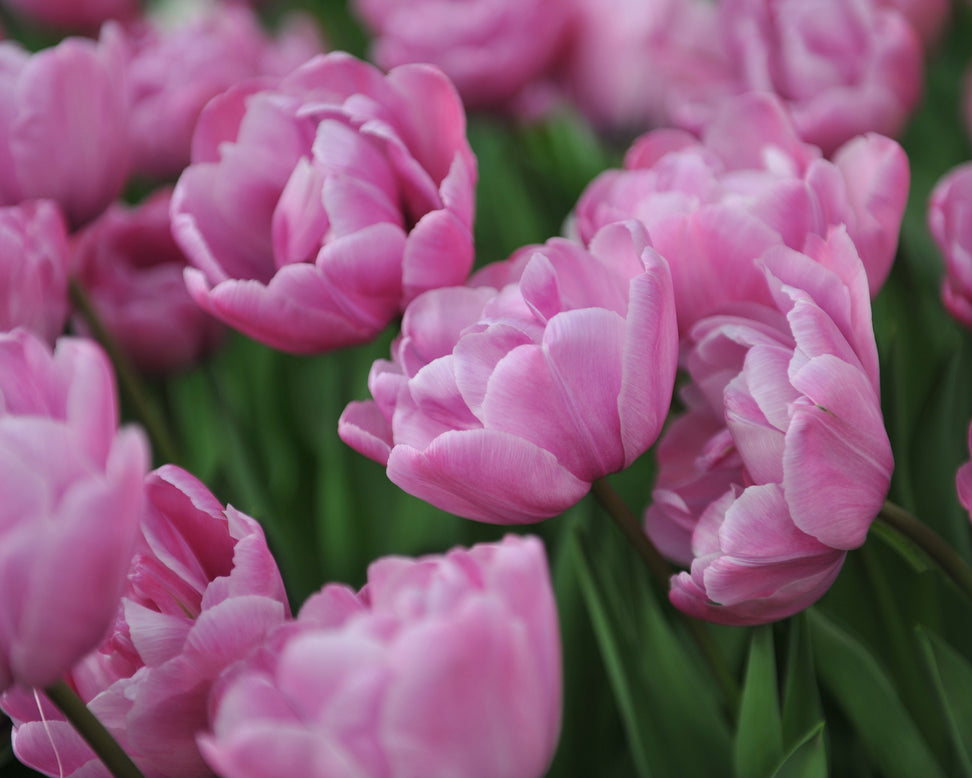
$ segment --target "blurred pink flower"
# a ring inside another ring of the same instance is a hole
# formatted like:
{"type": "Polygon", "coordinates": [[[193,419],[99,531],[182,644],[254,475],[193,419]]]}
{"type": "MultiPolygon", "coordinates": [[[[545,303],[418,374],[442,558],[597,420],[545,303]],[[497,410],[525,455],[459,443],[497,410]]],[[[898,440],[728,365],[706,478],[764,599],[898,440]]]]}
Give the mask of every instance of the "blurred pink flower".
{"type": "MultiPolygon", "coordinates": [[[[722,0],[718,6],[721,46],[717,54],[722,56],[726,75],[721,90],[727,95],[751,91],[775,93],[785,102],[800,136],[829,154],[852,137],[871,131],[890,136],[896,135],[919,100],[922,84],[923,50],[916,32],[898,11],[880,6],[878,0],[722,0]]],[[[702,94],[689,90],[672,105],[674,123],[696,130],[704,127],[720,101],[712,97],[717,85],[702,94]]]]}
{"type": "Polygon", "coordinates": [[[718,52],[718,33],[715,4],[695,0],[570,0],[576,8],[575,28],[564,60],[558,71],[565,93],[591,122],[602,129],[643,131],[649,127],[668,123],[671,96],[691,93],[697,99],[722,83],[725,64],[718,52]]]}
{"type": "Polygon", "coordinates": [[[810,605],[824,593],[839,572],[846,551],[862,544],[889,488],[893,462],[880,408],[877,353],[871,326],[870,307],[863,268],[843,228],[837,228],[826,242],[812,236],[805,256],[783,246],[769,250],[762,263],[775,305],[740,304],[733,312],[704,318],[693,327],[685,347],[691,384],[682,396],[688,411],[667,432],[659,449],[659,473],[651,506],[646,515],[646,531],[664,553],[692,569],[672,577],[671,601],[694,617],[729,624],[754,624],[784,618],[810,605]]]}
{"type": "Polygon", "coordinates": [[[192,134],[201,111],[209,100],[237,83],[260,75],[283,76],[319,52],[323,46],[313,20],[302,15],[287,15],[279,40],[268,36],[255,13],[247,6],[236,3],[212,5],[171,30],[150,17],[129,32],[129,82],[132,98],[132,125],[133,167],[136,172],[155,178],[175,177],[189,164],[192,134]]]}
{"type": "Polygon", "coordinates": [[[207,104],[194,133],[193,163],[180,177],[172,201],[173,232],[194,267],[185,272],[191,295],[204,309],[250,336],[276,348],[296,352],[323,351],[373,339],[415,296],[430,288],[463,282],[471,266],[476,161],[465,136],[465,118],[459,98],[444,74],[428,65],[403,66],[386,75],[344,53],[315,58],[271,87],[262,81],[233,89],[207,104]]]}
{"type": "Polygon", "coordinates": [[[563,238],[518,250],[509,261],[484,268],[467,286],[435,290],[416,299],[405,312],[401,335],[392,345],[392,362],[380,360],[372,366],[368,385],[375,400],[349,404],[339,420],[339,436],[354,449],[386,465],[389,478],[406,491],[448,511],[472,519],[502,524],[532,522],[558,514],[581,499],[595,479],[627,467],[655,441],[669,409],[677,359],[677,336],[670,275],[666,263],[651,249],[640,225],[632,222],[609,227],[594,238],[589,251],[563,238]]]}
{"type": "Polygon", "coordinates": [[[0,203],[12,206],[26,199],[49,198],[59,202],[71,225],[75,227],[97,216],[120,193],[129,171],[129,107],[121,32],[116,25],[106,25],[99,41],[69,37],[54,47],[30,54],[14,42],[0,42],[0,203]]]}
{"type": "Polygon", "coordinates": [[[770,247],[781,244],[800,251],[810,236],[824,237],[830,227],[844,223],[864,262],[872,296],[883,286],[894,257],[910,184],[907,155],[894,140],[871,134],[853,139],[838,150],[831,161],[822,158],[819,149],[800,140],[780,101],[769,95],[750,94],[727,101],[699,140],[681,130],[663,129],[648,133],[635,142],[625,158],[625,169],[607,171],[590,183],[577,204],[571,228],[585,243],[605,224],[636,217],[646,226],[654,247],[669,262],[672,272],[680,330],[685,334],[694,322],[729,301],[770,302],[770,294],[755,260],[770,247]]]}
{"type": "Polygon", "coordinates": [[[447,778],[540,778],[550,762],[559,732],[562,684],[557,616],[543,546],[538,539],[509,536],[500,542],[412,560],[388,556],[370,565],[367,585],[359,592],[332,583],[305,603],[296,623],[280,629],[250,660],[227,671],[214,692],[212,734],[202,737],[199,744],[210,765],[225,778],[248,776],[319,778],[345,776],[447,778]]]}
{"type": "Polygon", "coordinates": [[[895,9],[906,18],[916,31],[926,47],[935,43],[940,36],[943,27],[949,16],[951,9],[951,4],[949,0],[878,0],[878,6],[895,9]]]}
{"type": "MultiPolygon", "coordinates": [[[[200,481],[171,464],[149,474],[144,487],[147,500],[135,555],[128,570],[128,583],[110,636],[71,671],[68,681],[144,772],[146,778],[182,778],[211,775],[196,746],[196,734],[208,729],[208,701],[212,683],[225,668],[248,655],[271,630],[287,620],[289,609],[279,573],[257,522],[230,507],[224,509],[200,481]]],[[[3,706],[14,721],[13,746],[20,761],[47,774],[91,778],[109,778],[108,771],[52,705],[29,694],[11,692],[4,697],[3,706]]]]}
{"type": "Polygon", "coordinates": [[[28,201],[18,206],[0,208],[0,331],[7,331],[19,326],[25,327],[51,344],[62,331],[68,315],[68,280],[69,252],[65,222],[56,204],[50,201],[28,201]]]}
{"type": "Polygon", "coordinates": [[[966,163],[951,170],[935,186],[929,200],[927,219],[929,230],[945,258],[946,274],[942,283],[942,297],[945,307],[953,317],[967,327],[972,328],[972,163],[966,163]]]}
{"type": "Polygon", "coordinates": [[[137,0],[3,0],[3,3],[16,13],[35,22],[73,31],[96,34],[102,23],[110,19],[126,22],[135,19],[139,14],[141,3],[137,0]]]}
{"type": "MultiPolygon", "coordinates": [[[[223,332],[222,325],[195,304],[188,294],[182,275],[188,263],[172,237],[169,216],[171,189],[159,190],[133,209],[117,203],[76,236],[74,262],[75,278],[88,295],[102,323],[137,367],[147,372],[170,372],[189,366],[218,344],[223,332]]],[[[74,324],[81,332],[88,332],[83,318],[76,315],[74,324]]]]}
{"type": "Polygon", "coordinates": [[[119,430],[114,378],[108,360],[93,342],[67,338],[59,340],[55,351],[24,329],[0,334],[0,597],[0,692],[14,685],[44,687],[56,681],[105,637],[117,609],[134,544],[142,502],[142,482],[149,460],[148,446],[138,429],[119,430]]]}
{"type": "Polygon", "coordinates": [[[354,0],[353,7],[375,35],[372,51],[374,60],[385,69],[412,63],[431,63],[441,68],[456,86],[466,106],[472,109],[505,109],[526,90],[537,86],[556,60],[571,29],[572,4],[564,0],[466,0],[354,0]]]}

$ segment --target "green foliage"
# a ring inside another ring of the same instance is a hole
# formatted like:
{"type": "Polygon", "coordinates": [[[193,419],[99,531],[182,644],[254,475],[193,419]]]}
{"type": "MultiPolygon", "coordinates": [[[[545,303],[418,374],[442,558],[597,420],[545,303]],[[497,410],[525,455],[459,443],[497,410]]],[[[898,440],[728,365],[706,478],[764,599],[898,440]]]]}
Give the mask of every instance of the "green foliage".
{"type": "Polygon", "coordinates": [[[613,528],[607,528],[602,517],[600,524],[587,531],[578,531],[574,539],[576,571],[628,739],[628,744],[639,776],[701,778],[724,773],[731,760],[730,729],[715,685],[696,652],[660,605],[642,563],[613,528]]]}
{"type": "Polygon", "coordinates": [[[733,754],[736,778],[757,778],[771,775],[783,756],[783,727],[778,695],[776,662],[772,629],[766,626],[754,629],[745,677],[733,754]]]}

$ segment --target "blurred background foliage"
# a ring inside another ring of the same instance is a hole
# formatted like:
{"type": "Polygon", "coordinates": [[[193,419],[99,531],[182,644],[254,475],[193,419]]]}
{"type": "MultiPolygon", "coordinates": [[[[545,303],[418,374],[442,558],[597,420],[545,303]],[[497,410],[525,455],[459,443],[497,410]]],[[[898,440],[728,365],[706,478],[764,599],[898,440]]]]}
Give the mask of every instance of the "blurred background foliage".
{"type": "MultiPolygon", "coordinates": [[[[972,774],[972,606],[916,548],[876,527],[864,549],[851,553],[835,585],[816,607],[788,621],[756,629],[708,627],[739,686],[738,695],[723,695],[674,610],[611,522],[589,496],[565,515],[523,530],[545,538],[558,599],[563,639],[565,705],[561,743],[549,775],[557,777],[849,776],[907,778],[972,774]]],[[[282,570],[294,608],[327,580],[362,585],[369,562],[381,555],[439,553],[455,545],[498,539],[511,528],[481,525],[443,513],[403,493],[387,480],[382,467],[348,449],[336,435],[337,419],[348,401],[367,398],[366,376],[373,360],[387,357],[393,330],[371,345],[313,358],[284,355],[235,334],[209,363],[149,387],[178,441],[180,463],[203,480],[220,499],[260,519],[282,570]]],[[[963,1],[928,63],[925,98],[902,140],[912,164],[912,189],[895,267],[873,310],[881,362],[884,412],[897,464],[890,497],[936,529],[967,561],[972,561],[969,516],[956,500],[955,469],[968,458],[967,435],[972,412],[972,336],[947,317],[937,298],[942,262],[925,226],[925,204],[934,182],[951,167],[972,157],[969,136],[960,119],[960,85],[972,51],[972,12],[963,1]]],[[[625,145],[603,143],[579,117],[561,113],[535,126],[520,126],[491,116],[469,116],[469,138],[480,162],[476,234],[478,264],[504,258],[517,247],[558,235],[581,190],[599,171],[620,164],[625,145]]],[[[329,46],[366,56],[367,39],[342,0],[265,4],[269,22],[286,7],[302,7],[320,19],[329,46]]],[[[651,497],[653,461],[650,453],[612,481],[637,513],[651,497]]],[[[15,763],[3,736],[0,769],[4,776],[32,774],[15,763]]]]}

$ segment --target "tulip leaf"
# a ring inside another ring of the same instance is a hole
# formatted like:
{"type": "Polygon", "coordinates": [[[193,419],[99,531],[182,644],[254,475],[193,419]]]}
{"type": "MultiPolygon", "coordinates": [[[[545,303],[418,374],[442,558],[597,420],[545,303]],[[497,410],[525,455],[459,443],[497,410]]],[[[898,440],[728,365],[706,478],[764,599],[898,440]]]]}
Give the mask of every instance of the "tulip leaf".
{"type": "Polygon", "coordinates": [[[928,630],[918,627],[917,634],[929,675],[945,716],[949,732],[963,775],[972,777],[972,665],[941,638],[928,630]]]}
{"type": "Polygon", "coordinates": [[[631,668],[626,668],[622,655],[623,648],[605,598],[605,592],[595,579],[595,573],[584,549],[584,543],[578,531],[574,543],[578,577],[595,633],[598,639],[605,665],[627,734],[630,751],[640,778],[649,778],[652,774],[646,749],[647,743],[641,736],[642,723],[639,719],[634,693],[635,689],[627,677],[631,668]]]}
{"type": "Polygon", "coordinates": [[[887,778],[938,778],[944,774],[885,672],[876,659],[863,644],[816,609],[808,613],[814,653],[821,681],[825,689],[843,711],[871,760],[887,778]]]}
{"type": "Polygon", "coordinates": [[[665,618],[642,562],[618,534],[605,527],[597,536],[598,546],[580,529],[574,537],[574,549],[580,586],[605,663],[639,775],[706,778],[724,771],[731,757],[731,740],[728,726],[720,710],[716,688],[709,681],[708,669],[695,660],[695,655],[665,618]]]}
{"type": "Polygon", "coordinates": [[[805,611],[788,620],[789,638],[783,696],[782,717],[782,727],[783,743],[785,748],[792,748],[805,737],[807,732],[814,728],[823,718],[808,624],[805,611]]]}
{"type": "Polygon", "coordinates": [[[824,734],[825,724],[821,720],[807,732],[790,751],[772,774],[772,778],[828,778],[828,770],[824,734]]]}
{"type": "Polygon", "coordinates": [[[733,752],[735,773],[740,778],[769,776],[783,755],[783,737],[777,685],[777,673],[772,628],[765,626],[754,630],[753,634],[740,706],[738,726],[733,752]]]}

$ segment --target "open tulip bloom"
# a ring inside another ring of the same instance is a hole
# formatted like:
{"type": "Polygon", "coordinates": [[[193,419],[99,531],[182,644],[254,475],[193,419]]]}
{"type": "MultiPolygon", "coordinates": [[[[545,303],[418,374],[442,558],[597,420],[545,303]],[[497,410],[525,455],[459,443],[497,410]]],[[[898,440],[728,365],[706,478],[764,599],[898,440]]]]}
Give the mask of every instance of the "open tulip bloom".
{"type": "Polygon", "coordinates": [[[70,778],[824,778],[972,778],[972,1],[946,0],[452,0],[0,0],[0,628],[0,775],[70,778]]]}
{"type": "Polygon", "coordinates": [[[502,524],[532,522],[561,513],[580,499],[596,479],[627,467],[656,440],[670,404],[677,354],[677,329],[668,264],[651,249],[640,223],[610,225],[594,238],[589,249],[557,238],[542,246],[525,247],[503,263],[482,269],[466,286],[430,291],[415,300],[405,312],[401,335],[393,345],[393,361],[376,361],[368,380],[374,401],[350,404],[339,421],[339,434],[350,445],[387,466],[389,478],[405,490],[457,515],[502,524]]]}

